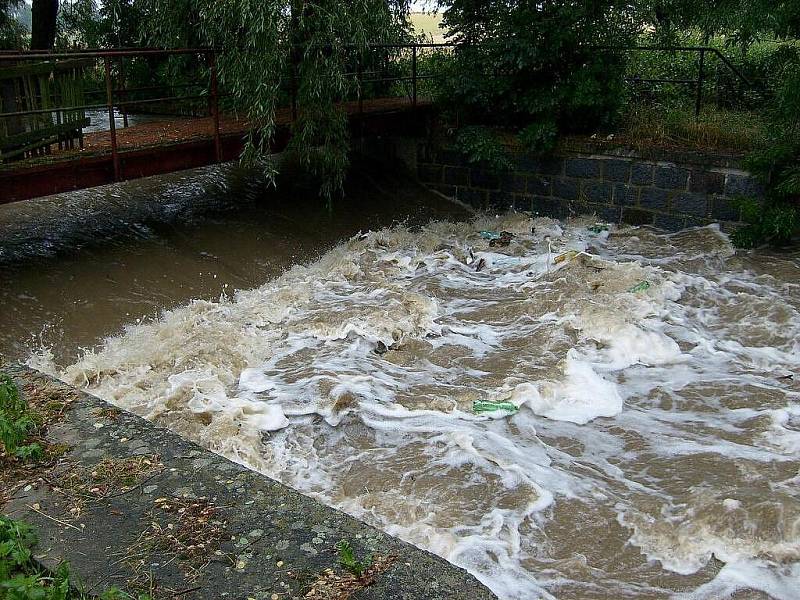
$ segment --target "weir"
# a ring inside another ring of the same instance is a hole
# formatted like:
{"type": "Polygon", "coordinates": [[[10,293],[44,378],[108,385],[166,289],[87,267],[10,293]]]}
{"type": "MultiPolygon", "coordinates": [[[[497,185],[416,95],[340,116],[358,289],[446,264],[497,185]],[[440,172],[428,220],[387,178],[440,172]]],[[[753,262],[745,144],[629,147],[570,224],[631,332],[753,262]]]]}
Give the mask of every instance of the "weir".
{"type": "MultiPolygon", "coordinates": [[[[695,589],[712,597],[752,590],[791,599],[796,558],[796,489],[783,483],[795,478],[798,309],[794,254],[739,255],[716,224],[674,233],[599,221],[595,215],[556,219],[515,211],[473,214],[418,185],[405,169],[356,162],[346,197],[331,214],[321,210],[315,188],[283,187],[267,193],[251,174],[226,165],[3,206],[0,213],[17,226],[3,243],[2,352],[50,373],[69,386],[24,368],[11,369],[32,405],[41,407],[52,426],[48,460],[15,490],[10,510],[42,529],[41,561],[67,557],[91,583],[150,586],[197,598],[234,588],[244,598],[302,597],[311,591],[350,586],[354,598],[435,597],[492,597],[464,572],[396,541],[395,536],[463,568],[502,598],[625,594],[649,598],[695,589]],[[375,571],[355,583],[340,564],[338,543],[351,545],[356,562],[372,556],[375,571]],[[29,331],[42,331],[41,339],[24,340],[29,331]],[[664,513],[682,520],[676,529],[664,513]]],[[[559,169],[587,168],[601,180],[632,165],[566,158],[559,169]]],[[[418,141],[385,140],[364,151],[375,157],[381,144],[413,167],[418,141]]],[[[467,170],[478,191],[500,185],[467,170]]]]}

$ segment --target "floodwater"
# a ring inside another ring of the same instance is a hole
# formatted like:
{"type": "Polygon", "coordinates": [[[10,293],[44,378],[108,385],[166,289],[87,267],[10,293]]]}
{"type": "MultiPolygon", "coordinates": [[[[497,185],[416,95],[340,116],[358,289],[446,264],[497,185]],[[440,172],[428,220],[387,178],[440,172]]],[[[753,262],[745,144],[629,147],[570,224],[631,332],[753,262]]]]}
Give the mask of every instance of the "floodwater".
{"type": "MultiPolygon", "coordinates": [[[[85,111],[85,115],[89,118],[90,122],[88,126],[83,128],[83,133],[93,133],[106,131],[110,131],[110,126],[109,115],[107,110],[98,109],[85,111]]],[[[172,121],[183,118],[177,115],[171,115],[167,116],[155,114],[154,115],[134,113],[128,113],[128,126],[161,121],[168,119],[172,121]]],[[[125,119],[123,113],[115,109],[114,113],[115,129],[120,130],[125,129],[125,119]]]]}
{"type": "MultiPolygon", "coordinates": [[[[800,258],[797,253],[737,254],[720,231],[712,226],[669,235],[631,226],[593,233],[586,217],[561,222],[519,214],[471,217],[400,181],[377,180],[356,176],[357,192],[330,217],[293,197],[251,203],[238,211],[198,208],[178,210],[135,215],[125,238],[106,232],[107,243],[57,233],[49,256],[27,259],[30,266],[5,269],[0,348],[81,387],[464,567],[502,598],[799,598],[800,582],[800,258]],[[516,234],[508,247],[490,247],[479,230],[508,231],[516,234]],[[474,401],[510,402],[512,409],[475,414],[474,401]],[[84,250],[66,255],[58,243],[84,250]]],[[[225,179],[208,195],[205,183],[195,185],[194,198],[252,196],[254,189],[225,179]]],[[[185,179],[158,193],[162,199],[188,194],[185,179]]],[[[20,242],[5,255],[37,254],[20,242]]]]}

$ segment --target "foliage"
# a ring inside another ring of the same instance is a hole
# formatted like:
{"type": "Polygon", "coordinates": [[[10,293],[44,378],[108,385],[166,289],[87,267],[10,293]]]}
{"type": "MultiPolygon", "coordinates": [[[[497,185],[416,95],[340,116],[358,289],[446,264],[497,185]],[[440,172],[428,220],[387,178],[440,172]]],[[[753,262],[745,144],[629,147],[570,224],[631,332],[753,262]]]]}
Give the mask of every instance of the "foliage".
{"type": "Polygon", "coordinates": [[[646,0],[637,3],[637,20],[652,29],[662,42],[671,42],[682,32],[696,28],[706,37],[722,32],[729,33],[734,44],[747,45],[765,33],[779,37],[795,37],[800,30],[800,4],[793,0],[717,0],[710,2],[695,0],[646,0]]]}
{"type": "MultiPolygon", "coordinates": [[[[0,515],[0,600],[89,600],[90,596],[74,591],[70,584],[70,570],[65,562],[52,574],[38,568],[33,561],[32,548],[37,540],[33,530],[29,525],[0,515]]],[[[112,588],[100,595],[99,600],[133,600],[130,596],[112,588]]],[[[149,600],[149,596],[141,595],[137,600],[149,600]]]]}
{"type": "Polygon", "coordinates": [[[748,158],[745,165],[760,178],[767,190],[766,207],[756,207],[751,199],[742,199],[743,219],[750,224],[734,234],[733,241],[740,247],[754,247],[765,243],[786,244],[800,229],[800,129],[800,65],[789,66],[783,76],[783,85],[778,94],[770,115],[771,123],[768,137],[748,158]]]}
{"type": "MultiPolygon", "coordinates": [[[[147,29],[151,44],[170,46],[210,46],[217,49],[220,82],[230,96],[231,107],[246,115],[255,128],[248,140],[244,157],[249,163],[269,156],[271,143],[276,133],[276,112],[282,91],[296,86],[299,117],[287,152],[321,179],[321,193],[329,199],[342,188],[348,153],[349,135],[346,116],[336,104],[355,90],[355,79],[347,75],[370,43],[392,42],[402,38],[407,27],[407,0],[356,0],[349,2],[330,0],[234,0],[227,2],[212,0],[140,0],[148,18],[147,29]]],[[[276,167],[268,160],[264,164],[271,175],[276,167]]]]}
{"type": "Polygon", "coordinates": [[[363,562],[356,559],[354,551],[350,543],[346,540],[342,540],[337,544],[337,548],[339,555],[339,562],[346,570],[357,577],[361,577],[365,571],[371,564],[371,558],[366,558],[363,562]]]}
{"type": "Polygon", "coordinates": [[[500,3],[487,0],[455,0],[445,3],[444,21],[452,41],[463,44],[454,54],[456,76],[444,97],[459,107],[462,120],[468,124],[486,124],[521,129],[534,125],[524,138],[527,142],[540,145],[549,138],[548,134],[555,126],[561,131],[587,131],[613,119],[622,99],[623,55],[595,51],[596,46],[624,45],[631,41],[634,30],[626,16],[626,2],[615,0],[596,0],[589,2],[500,3]]]}
{"type": "MultiPolygon", "coordinates": [[[[707,52],[704,67],[704,98],[722,107],[733,109],[751,110],[758,109],[773,98],[786,65],[800,63],[800,42],[793,40],[764,39],[743,47],[732,47],[732,36],[721,35],[706,39],[696,31],[677,33],[672,43],[683,46],[709,46],[718,50],[753,84],[747,85],[714,55],[707,52]]],[[[695,85],[664,83],[636,83],[636,79],[676,79],[695,82],[699,73],[698,53],[677,51],[664,52],[640,51],[630,53],[626,71],[627,77],[634,82],[631,87],[632,101],[653,101],[669,107],[693,107],[696,96],[695,85]]],[[[643,46],[656,46],[661,42],[651,31],[637,38],[637,44],[643,46]]]]}
{"type": "Polygon", "coordinates": [[[17,387],[11,378],[4,374],[0,373],[0,439],[5,449],[6,453],[24,460],[31,459],[38,459],[42,454],[42,448],[37,444],[24,445],[29,433],[35,426],[35,422],[28,409],[27,405],[20,395],[17,387]]]}
{"type": "Polygon", "coordinates": [[[468,161],[473,164],[479,164],[494,170],[507,171],[513,168],[508,152],[495,131],[486,127],[478,126],[470,126],[461,129],[458,134],[456,144],[459,150],[466,156],[468,161]]]}
{"type": "Polygon", "coordinates": [[[62,4],[59,14],[59,34],[57,45],[64,48],[71,47],[91,48],[106,47],[133,47],[142,40],[142,25],[147,18],[143,4],[136,0],[105,0],[101,3],[96,0],[75,0],[62,4]]]}
{"type": "Polygon", "coordinates": [[[558,133],[558,129],[556,124],[552,119],[539,122],[534,122],[523,129],[518,135],[519,141],[524,149],[533,154],[546,154],[552,151],[556,145],[558,133]]]}
{"type": "Polygon", "coordinates": [[[0,50],[21,48],[25,43],[28,31],[21,21],[23,15],[23,11],[29,10],[22,0],[0,0],[0,50]]]}

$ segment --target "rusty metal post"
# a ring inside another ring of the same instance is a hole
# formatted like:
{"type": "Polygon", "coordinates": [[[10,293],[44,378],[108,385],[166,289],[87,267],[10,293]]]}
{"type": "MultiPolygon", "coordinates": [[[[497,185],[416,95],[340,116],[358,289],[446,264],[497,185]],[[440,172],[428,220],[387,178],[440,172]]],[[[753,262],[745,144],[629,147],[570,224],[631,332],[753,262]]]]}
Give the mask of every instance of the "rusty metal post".
{"type": "Polygon", "coordinates": [[[696,95],[695,116],[696,121],[699,121],[702,104],[704,76],[705,49],[700,49],[699,66],[696,95]]]}
{"type": "Polygon", "coordinates": [[[121,168],[118,150],[114,113],[113,92],[113,88],[111,74],[111,59],[107,54],[104,59],[107,99],[107,103],[111,141],[114,170],[114,175],[115,181],[121,181],[121,168]]]}
{"type": "Polygon", "coordinates": [[[215,158],[217,163],[222,162],[222,151],[220,127],[219,106],[218,81],[218,77],[215,52],[213,50],[208,53],[208,58],[210,70],[211,86],[211,100],[213,117],[214,129],[215,158]]]}
{"type": "Polygon", "coordinates": [[[417,100],[418,94],[417,81],[418,55],[417,51],[418,49],[415,44],[412,48],[412,106],[415,107],[417,106],[417,100]]]}
{"type": "Polygon", "coordinates": [[[123,125],[125,128],[129,128],[129,123],[127,109],[125,102],[127,99],[127,93],[125,89],[126,85],[126,80],[124,62],[124,56],[120,56],[119,66],[120,70],[119,74],[120,84],[120,96],[122,101],[121,110],[123,117],[123,125]]]}

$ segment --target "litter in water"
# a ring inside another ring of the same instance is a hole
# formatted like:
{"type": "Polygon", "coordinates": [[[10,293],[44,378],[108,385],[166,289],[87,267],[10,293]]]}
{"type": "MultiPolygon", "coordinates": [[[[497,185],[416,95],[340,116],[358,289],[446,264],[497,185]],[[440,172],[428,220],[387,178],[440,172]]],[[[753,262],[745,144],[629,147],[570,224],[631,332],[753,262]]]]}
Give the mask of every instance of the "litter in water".
{"type": "Polygon", "coordinates": [[[514,238],[514,234],[506,231],[502,231],[499,238],[493,239],[491,240],[489,245],[492,247],[498,246],[505,247],[509,245],[514,238]]]}
{"type": "Polygon", "coordinates": [[[490,412],[500,411],[500,410],[512,413],[518,412],[519,408],[515,405],[509,402],[503,402],[483,401],[477,400],[473,402],[473,412],[476,414],[480,414],[490,412]]]}
{"type": "Polygon", "coordinates": [[[629,289],[629,293],[638,293],[650,289],[651,285],[648,281],[644,280],[629,289]]]}
{"type": "Polygon", "coordinates": [[[571,260],[578,256],[579,252],[574,250],[571,250],[557,256],[553,261],[554,264],[559,264],[563,262],[571,260]]]}

